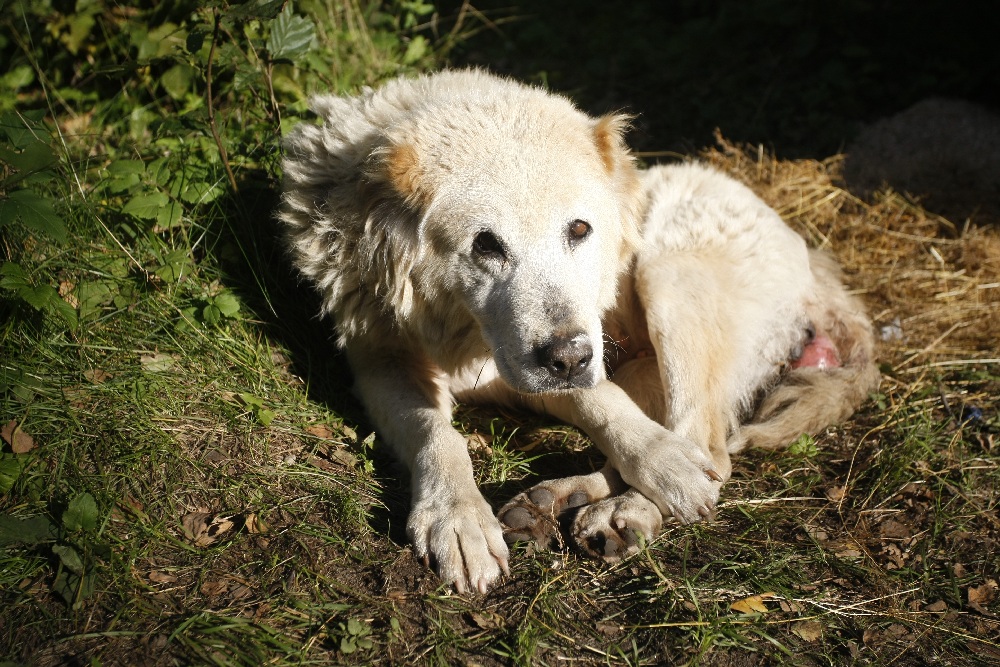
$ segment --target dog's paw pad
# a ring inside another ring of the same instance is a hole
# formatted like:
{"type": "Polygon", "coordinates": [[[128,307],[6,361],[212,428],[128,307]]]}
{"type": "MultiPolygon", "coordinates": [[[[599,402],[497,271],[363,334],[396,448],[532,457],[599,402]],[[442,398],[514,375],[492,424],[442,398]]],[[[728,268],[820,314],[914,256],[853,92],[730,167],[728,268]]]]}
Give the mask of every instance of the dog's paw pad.
{"type": "Polygon", "coordinates": [[[555,495],[549,489],[539,486],[537,486],[527,492],[527,497],[540,509],[546,510],[551,512],[554,508],[556,500],[555,495]]]}
{"type": "Polygon", "coordinates": [[[509,544],[520,542],[531,542],[538,548],[548,550],[556,550],[561,548],[563,543],[558,524],[551,511],[545,510],[531,502],[529,495],[521,494],[515,498],[498,512],[498,516],[503,528],[504,540],[509,544]]]}
{"type": "MultiPolygon", "coordinates": [[[[607,562],[615,562],[630,554],[630,547],[625,543],[621,534],[615,531],[599,530],[593,534],[577,536],[577,542],[581,549],[592,556],[603,559],[607,562]]],[[[637,551],[634,547],[631,551],[637,551]]]]}

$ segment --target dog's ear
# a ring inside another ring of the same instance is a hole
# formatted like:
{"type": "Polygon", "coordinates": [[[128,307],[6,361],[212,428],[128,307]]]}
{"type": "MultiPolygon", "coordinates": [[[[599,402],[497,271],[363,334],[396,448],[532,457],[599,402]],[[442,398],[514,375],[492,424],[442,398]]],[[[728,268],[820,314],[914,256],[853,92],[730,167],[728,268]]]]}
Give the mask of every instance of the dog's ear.
{"type": "Polygon", "coordinates": [[[412,204],[425,205],[429,203],[430,196],[417,149],[409,143],[401,143],[388,146],[382,154],[382,176],[389,185],[408,203],[412,204]]]}
{"type": "Polygon", "coordinates": [[[632,169],[634,160],[624,139],[624,134],[628,131],[632,119],[630,115],[617,113],[605,115],[596,119],[593,128],[594,138],[603,164],[609,175],[615,176],[621,168],[632,169]]]}
{"type": "Polygon", "coordinates": [[[623,225],[620,253],[623,258],[629,257],[639,247],[642,210],[642,192],[635,161],[625,141],[624,136],[630,126],[632,117],[625,114],[608,114],[595,120],[593,126],[593,134],[602,163],[618,194],[623,225]]]}

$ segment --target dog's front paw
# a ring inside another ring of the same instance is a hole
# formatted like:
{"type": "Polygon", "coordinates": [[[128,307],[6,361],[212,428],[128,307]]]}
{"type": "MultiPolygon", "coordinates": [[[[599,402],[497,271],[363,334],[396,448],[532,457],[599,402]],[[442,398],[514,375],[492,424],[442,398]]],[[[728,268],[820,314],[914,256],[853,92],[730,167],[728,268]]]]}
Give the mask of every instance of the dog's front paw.
{"type": "Polygon", "coordinates": [[[573,536],[579,547],[591,555],[609,562],[614,562],[638,552],[642,543],[649,541],[659,533],[662,523],[661,512],[653,502],[634,489],[630,489],[621,495],[605,499],[585,507],[578,513],[573,525],[573,536]]]}
{"type": "Polygon", "coordinates": [[[458,497],[433,497],[417,501],[410,514],[407,524],[407,533],[415,548],[415,554],[429,564],[434,563],[439,576],[447,584],[452,584],[457,592],[464,593],[471,590],[485,593],[503,573],[508,575],[508,549],[503,537],[503,532],[488,503],[477,493],[458,497]]]}
{"type": "Polygon", "coordinates": [[[723,480],[722,476],[715,470],[711,458],[692,442],[663,429],[638,456],[622,465],[620,471],[623,479],[655,503],[664,517],[672,516],[682,523],[690,523],[713,518],[723,480]]]}

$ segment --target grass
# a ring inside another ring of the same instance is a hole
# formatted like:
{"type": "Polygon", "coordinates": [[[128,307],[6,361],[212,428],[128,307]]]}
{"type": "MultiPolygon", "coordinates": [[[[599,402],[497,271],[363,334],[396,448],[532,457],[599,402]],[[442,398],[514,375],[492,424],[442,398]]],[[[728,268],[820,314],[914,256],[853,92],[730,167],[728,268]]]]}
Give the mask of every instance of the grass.
{"type": "MultiPolygon", "coordinates": [[[[1000,307],[1000,241],[995,227],[955,226],[890,191],[864,203],[837,185],[843,159],[789,161],[725,140],[699,156],[749,183],[812,243],[834,251],[883,332],[883,388],[850,421],[782,452],[750,452],[739,458],[715,523],[670,527],[634,559],[608,566],[578,555],[514,549],[511,576],[485,597],[454,596],[412,555],[404,534],[409,489],[351,396],[347,368],[333,348],[330,324],[316,320],[317,304],[284,264],[271,218],[279,183],[277,136],[301,111],[311,89],[347,90],[438,64],[475,24],[441,16],[436,32],[417,29],[433,17],[418,3],[316,3],[301,3],[290,18],[262,5],[256,18],[198,8],[126,11],[98,3],[86,12],[62,14],[9,2],[0,13],[4,28],[0,137],[0,427],[0,664],[628,664],[823,664],[978,665],[1000,659],[997,402],[1000,386],[993,322],[1000,307]],[[207,105],[208,56],[215,38],[213,120],[207,105]]],[[[591,470],[601,462],[578,432],[531,416],[461,407],[454,423],[469,436],[480,484],[495,507],[544,477],[591,470]]]]}

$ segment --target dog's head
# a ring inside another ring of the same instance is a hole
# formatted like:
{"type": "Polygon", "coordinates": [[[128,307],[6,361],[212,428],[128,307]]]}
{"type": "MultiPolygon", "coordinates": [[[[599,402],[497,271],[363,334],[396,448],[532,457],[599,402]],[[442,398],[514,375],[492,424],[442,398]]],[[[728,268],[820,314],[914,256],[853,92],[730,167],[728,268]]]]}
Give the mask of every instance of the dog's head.
{"type": "MultiPolygon", "coordinates": [[[[505,81],[500,88],[415,111],[405,122],[387,132],[386,146],[375,154],[370,171],[374,180],[389,186],[403,208],[413,213],[409,257],[403,264],[405,287],[402,291],[425,303],[446,300],[458,302],[479,331],[504,380],[519,391],[535,393],[593,386],[604,374],[601,316],[615,302],[619,274],[629,266],[639,238],[639,188],[635,168],[621,135],[628,119],[615,115],[594,119],[576,110],[566,99],[505,81]]],[[[442,316],[461,317],[454,310],[442,316]]]]}

